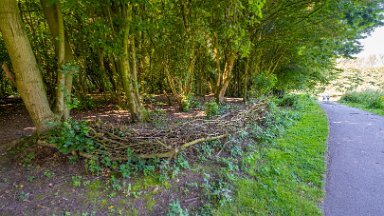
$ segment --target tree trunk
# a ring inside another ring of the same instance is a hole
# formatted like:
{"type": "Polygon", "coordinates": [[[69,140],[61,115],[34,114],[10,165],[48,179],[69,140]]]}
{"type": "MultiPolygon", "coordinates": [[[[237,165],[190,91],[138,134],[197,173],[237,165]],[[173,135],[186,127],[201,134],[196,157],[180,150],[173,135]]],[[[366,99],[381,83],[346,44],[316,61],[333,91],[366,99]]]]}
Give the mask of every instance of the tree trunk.
{"type": "Polygon", "coordinates": [[[49,28],[52,35],[55,40],[55,46],[56,56],[58,60],[57,85],[56,100],[56,104],[55,106],[57,114],[60,118],[66,119],[69,118],[70,112],[69,108],[66,105],[67,102],[70,102],[71,98],[72,85],[73,75],[73,71],[63,71],[63,65],[73,60],[73,56],[68,41],[66,40],[65,33],[64,22],[60,7],[58,2],[53,3],[49,0],[40,0],[43,10],[44,14],[46,17],[49,28]]]}
{"type": "Polygon", "coordinates": [[[122,81],[123,89],[126,95],[128,104],[128,108],[132,117],[132,122],[138,122],[142,121],[142,117],[141,113],[142,109],[138,92],[135,92],[135,82],[137,82],[137,79],[134,74],[131,73],[129,62],[129,55],[128,51],[129,45],[129,30],[128,19],[126,16],[126,21],[127,23],[122,31],[124,32],[123,43],[123,53],[119,60],[119,66],[120,64],[119,70],[121,77],[122,81]]]}
{"type": "Polygon", "coordinates": [[[174,80],[171,75],[169,69],[169,67],[167,61],[165,61],[165,63],[163,65],[164,71],[168,84],[169,87],[179,106],[179,109],[182,110],[182,105],[183,97],[178,91],[175,84],[174,80]]]}
{"type": "Polygon", "coordinates": [[[248,101],[249,97],[248,96],[248,91],[249,75],[249,58],[246,58],[245,62],[244,63],[244,69],[243,86],[243,100],[244,102],[248,101]]]}
{"type": "Polygon", "coordinates": [[[138,82],[138,67],[137,63],[136,50],[135,39],[132,35],[131,41],[131,45],[132,63],[132,80],[131,80],[135,97],[134,98],[139,106],[140,107],[142,107],[140,99],[139,85],[138,82]]]}
{"type": "Polygon", "coordinates": [[[0,29],[14,69],[17,88],[34,123],[39,134],[47,131],[49,128],[47,123],[52,120],[53,114],[50,108],[45,90],[41,73],[39,69],[31,46],[26,33],[23,28],[20,16],[17,7],[16,0],[3,0],[0,5],[0,29]]]}
{"type": "Polygon", "coordinates": [[[233,53],[230,53],[229,58],[228,56],[227,60],[225,64],[225,67],[221,78],[221,76],[218,77],[218,86],[217,86],[215,95],[217,103],[223,103],[224,101],[224,97],[230,81],[231,80],[233,67],[236,59],[236,55],[233,51],[233,53]]]}
{"type": "Polygon", "coordinates": [[[103,50],[99,50],[98,54],[98,58],[99,68],[101,69],[99,69],[101,77],[101,84],[102,92],[109,92],[110,90],[110,88],[108,82],[109,79],[108,79],[106,70],[104,60],[104,52],[103,50]]]}

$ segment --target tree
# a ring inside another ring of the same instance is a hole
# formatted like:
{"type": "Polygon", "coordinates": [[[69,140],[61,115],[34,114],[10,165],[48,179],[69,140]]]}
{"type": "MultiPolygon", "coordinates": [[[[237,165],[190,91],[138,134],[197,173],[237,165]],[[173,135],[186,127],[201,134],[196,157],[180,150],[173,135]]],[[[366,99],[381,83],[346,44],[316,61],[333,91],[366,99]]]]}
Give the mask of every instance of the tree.
{"type": "Polygon", "coordinates": [[[16,0],[4,0],[0,6],[0,20],[3,20],[0,24],[0,30],[10,57],[15,74],[16,84],[17,88],[32,119],[36,127],[38,133],[44,133],[48,128],[48,122],[53,119],[53,114],[50,108],[44,87],[42,76],[38,66],[31,46],[26,33],[25,32],[18,10],[16,0]]]}
{"type": "Polygon", "coordinates": [[[73,59],[72,52],[65,34],[64,20],[62,12],[60,6],[60,2],[53,2],[46,0],[40,0],[41,4],[48,23],[49,28],[55,42],[55,50],[57,61],[57,75],[56,98],[56,104],[55,109],[56,113],[59,117],[64,119],[68,119],[70,110],[67,104],[71,99],[72,85],[73,73],[73,69],[70,67],[65,67],[65,64],[70,64],[73,59]]]}

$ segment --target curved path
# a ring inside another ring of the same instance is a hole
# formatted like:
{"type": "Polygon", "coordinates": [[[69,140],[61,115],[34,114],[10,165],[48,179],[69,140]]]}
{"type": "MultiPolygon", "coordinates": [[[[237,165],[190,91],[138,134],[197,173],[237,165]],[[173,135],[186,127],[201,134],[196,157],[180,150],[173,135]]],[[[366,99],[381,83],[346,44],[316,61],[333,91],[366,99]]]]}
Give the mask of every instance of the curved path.
{"type": "Polygon", "coordinates": [[[328,159],[326,184],[325,188],[326,192],[326,196],[324,204],[324,216],[384,216],[384,117],[360,110],[335,103],[329,102],[325,102],[320,104],[326,112],[329,120],[330,131],[328,143],[328,159]]]}

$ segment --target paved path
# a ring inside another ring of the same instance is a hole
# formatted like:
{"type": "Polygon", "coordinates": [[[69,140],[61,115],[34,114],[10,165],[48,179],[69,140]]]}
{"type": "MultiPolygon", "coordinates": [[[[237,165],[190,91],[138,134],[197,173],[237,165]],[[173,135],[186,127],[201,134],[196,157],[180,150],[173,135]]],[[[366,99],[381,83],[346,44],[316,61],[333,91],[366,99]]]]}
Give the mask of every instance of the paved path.
{"type": "Polygon", "coordinates": [[[325,216],[384,216],[384,117],[369,113],[361,110],[330,102],[324,102],[321,105],[328,115],[330,127],[330,131],[328,143],[328,159],[326,185],[326,196],[324,206],[324,212],[325,216]]]}

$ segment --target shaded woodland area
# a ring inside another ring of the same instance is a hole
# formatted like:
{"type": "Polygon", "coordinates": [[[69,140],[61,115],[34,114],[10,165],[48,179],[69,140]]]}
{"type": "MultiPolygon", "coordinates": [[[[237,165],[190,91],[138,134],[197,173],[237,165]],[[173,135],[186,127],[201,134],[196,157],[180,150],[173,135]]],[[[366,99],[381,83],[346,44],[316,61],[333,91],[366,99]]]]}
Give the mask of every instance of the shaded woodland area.
{"type": "MultiPolygon", "coordinates": [[[[231,158],[231,164],[241,164],[240,158],[250,145],[246,137],[257,141],[277,136],[279,129],[268,134],[266,128],[278,125],[290,126],[280,122],[285,118],[289,121],[296,118],[290,111],[279,111],[280,107],[298,107],[299,97],[286,95],[292,91],[312,92],[317,85],[330,82],[339,71],[336,67],[336,58],[349,58],[361,50],[358,40],[364,38],[375,28],[384,24],[384,4],[381,0],[128,0],[0,0],[0,11],[0,110],[5,117],[9,111],[23,117],[24,106],[35,128],[31,127],[29,119],[19,124],[17,119],[5,118],[1,123],[29,128],[20,135],[27,135],[34,131],[34,137],[21,141],[36,144],[34,151],[44,152],[43,156],[52,155],[52,148],[65,155],[83,158],[89,173],[111,177],[112,187],[116,176],[128,178],[139,170],[144,177],[155,171],[162,182],[173,178],[183,169],[189,169],[189,164],[201,160],[202,155],[209,153],[209,160],[213,161],[220,157],[231,158]],[[23,105],[11,102],[22,98],[23,105]],[[275,96],[280,98],[278,102],[271,102],[275,96]]],[[[196,179],[204,179],[200,173],[191,175],[196,179]]],[[[13,131],[4,129],[0,134],[7,134],[13,131]]],[[[157,205],[155,211],[165,211],[157,205]]],[[[219,193],[220,199],[227,196],[219,193]]]]}
{"type": "Polygon", "coordinates": [[[260,0],[244,1],[110,1],[22,1],[6,0],[0,6],[1,24],[0,60],[3,64],[1,87],[3,97],[14,92],[13,84],[23,100],[38,131],[42,132],[47,129],[47,122],[53,119],[66,119],[70,116],[69,111],[76,103],[85,101],[89,92],[102,92],[130,111],[132,121],[142,121],[145,108],[142,101],[151,94],[167,94],[175,98],[182,110],[188,107],[191,97],[213,93],[218,103],[223,102],[224,96],[248,97],[259,97],[273,89],[280,90],[300,89],[328,80],[334,68],[334,59],[339,56],[348,56],[359,51],[358,39],[382,22],[381,11],[383,6],[381,1],[264,1],[260,0]]]}

